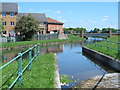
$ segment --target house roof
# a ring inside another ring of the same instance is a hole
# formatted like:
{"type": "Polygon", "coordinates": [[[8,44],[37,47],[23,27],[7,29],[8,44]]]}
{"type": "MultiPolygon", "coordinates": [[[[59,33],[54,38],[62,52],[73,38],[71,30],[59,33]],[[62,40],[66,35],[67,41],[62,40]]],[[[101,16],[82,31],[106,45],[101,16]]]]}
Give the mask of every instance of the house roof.
{"type": "Polygon", "coordinates": [[[65,24],[61,22],[56,20],[49,17],[46,18],[48,24],[49,23],[54,23],[61,24],[65,24]]]}
{"type": "Polygon", "coordinates": [[[28,16],[29,15],[35,18],[37,21],[42,22],[46,22],[46,17],[44,13],[18,13],[18,17],[24,16],[28,16]]]}
{"type": "Polygon", "coordinates": [[[18,12],[18,4],[16,3],[0,3],[0,13],[3,12],[18,12]]]}

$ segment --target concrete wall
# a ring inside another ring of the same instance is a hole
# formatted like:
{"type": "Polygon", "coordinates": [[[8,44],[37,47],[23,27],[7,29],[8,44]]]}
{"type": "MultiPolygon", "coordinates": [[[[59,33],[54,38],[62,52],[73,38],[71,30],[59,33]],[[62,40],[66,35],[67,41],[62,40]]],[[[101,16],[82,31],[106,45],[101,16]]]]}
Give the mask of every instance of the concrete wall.
{"type": "Polygon", "coordinates": [[[82,47],[82,51],[84,54],[97,60],[104,64],[109,66],[113,68],[118,71],[120,71],[120,59],[119,61],[114,59],[114,58],[111,57],[104,54],[98,52],[94,50],[84,47],[82,47]]]}

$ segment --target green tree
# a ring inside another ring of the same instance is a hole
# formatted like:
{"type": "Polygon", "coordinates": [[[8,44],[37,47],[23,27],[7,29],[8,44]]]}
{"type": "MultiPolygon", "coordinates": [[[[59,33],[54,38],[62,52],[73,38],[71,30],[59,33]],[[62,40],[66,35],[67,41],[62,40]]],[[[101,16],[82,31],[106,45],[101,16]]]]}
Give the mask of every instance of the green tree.
{"type": "Polygon", "coordinates": [[[2,24],[2,20],[0,20],[0,35],[2,33],[2,29],[4,29],[3,25],[2,24]]]}
{"type": "Polygon", "coordinates": [[[39,27],[37,26],[39,26],[39,22],[34,19],[34,18],[29,15],[30,16],[23,16],[19,18],[16,24],[15,28],[15,32],[18,33],[19,32],[21,36],[24,36],[25,38],[25,40],[31,40],[34,34],[38,31],[39,27]]]}

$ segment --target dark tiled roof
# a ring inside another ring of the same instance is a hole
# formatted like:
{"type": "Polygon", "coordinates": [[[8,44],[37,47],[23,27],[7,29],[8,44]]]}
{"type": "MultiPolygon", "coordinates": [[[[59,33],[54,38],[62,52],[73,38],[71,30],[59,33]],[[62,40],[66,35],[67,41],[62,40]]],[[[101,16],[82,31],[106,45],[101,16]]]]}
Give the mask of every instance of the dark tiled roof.
{"type": "Polygon", "coordinates": [[[54,23],[63,24],[65,24],[54,19],[47,17],[46,19],[48,23],[54,23]]]}
{"type": "Polygon", "coordinates": [[[16,3],[0,3],[0,12],[18,12],[18,4],[16,3]]]}
{"type": "Polygon", "coordinates": [[[18,13],[18,18],[22,16],[26,16],[30,15],[36,19],[37,21],[42,22],[46,22],[46,17],[44,13],[18,13]]]}

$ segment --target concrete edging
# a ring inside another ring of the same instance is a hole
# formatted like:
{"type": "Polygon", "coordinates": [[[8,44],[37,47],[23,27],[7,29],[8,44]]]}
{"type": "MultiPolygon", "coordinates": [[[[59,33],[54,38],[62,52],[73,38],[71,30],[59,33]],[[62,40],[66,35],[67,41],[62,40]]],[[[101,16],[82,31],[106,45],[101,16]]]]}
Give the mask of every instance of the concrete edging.
{"type": "Polygon", "coordinates": [[[59,90],[61,90],[60,78],[59,74],[59,70],[58,66],[56,53],[54,53],[55,63],[55,88],[59,88],[59,90]]]}
{"type": "Polygon", "coordinates": [[[118,59],[116,60],[113,58],[109,56],[102,53],[96,51],[88,48],[86,47],[82,47],[82,52],[88,56],[92,57],[92,58],[96,59],[101,62],[104,63],[104,64],[109,66],[117,70],[118,71],[120,71],[120,61],[118,59]]]}

